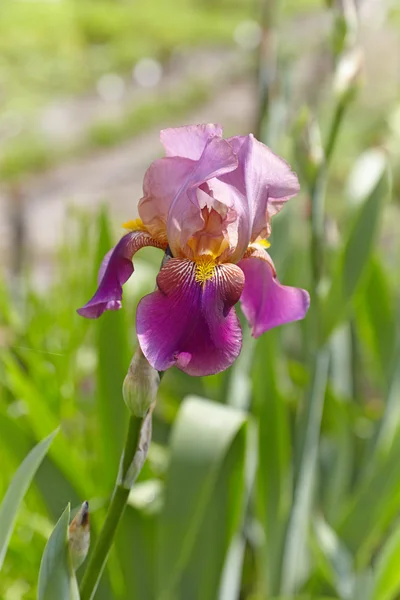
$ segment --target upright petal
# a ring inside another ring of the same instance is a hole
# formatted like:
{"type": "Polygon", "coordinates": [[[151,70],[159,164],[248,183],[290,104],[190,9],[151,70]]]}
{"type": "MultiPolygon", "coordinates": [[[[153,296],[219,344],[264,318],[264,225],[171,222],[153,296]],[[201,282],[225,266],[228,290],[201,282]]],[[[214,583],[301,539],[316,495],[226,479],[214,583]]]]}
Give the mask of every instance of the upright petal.
{"type": "Polygon", "coordinates": [[[196,162],[185,158],[175,157],[166,157],[153,162],[147,170],[144,177],[143,188],[144,195],[139,202],[138,207],[139,215],[149,232],[155,237],[166,235],[166,227],[169,210],[174,199],[188,180],[191,174],[196,168],[196,162]]]}
{"type": "Polygon", "coordinates": [[[100,267],[99,274],[99,282],[97,291],[89,302],[77,311],[81,316],[94,319],[99,317],[107,310],[117,310],[121,308],[122,294],[122,286],[130,277],[134,270],[132,259],[133,255],[141,248],[147,246],[153,246],[165,249],[166,246],[158,241],[153,239],[149,233],[142,231],[133,231],[122,237],[114,249],[108,252],[103,261],[100,267]]]}
{"type": "Polygon", "coordinates": [[[157,279],[158,289],[140,301],[137,311],[137,332],[140,345],[144,354],[153,368],[162,371],[175,365],[190,375],[208,375],[220,372],[232,364],[240,352],[242,340],[240,325],[233,306],[239,299],[244,283],[243,273],[237,266],[228,264],[217,266],[212,278],[202,283],[196,282],[196,264],[190,260],[173,258],[168,261],[161,270],[157,279]]]}
{"type": "Polygon", "coordinates": [[[302,289],[281,285],[277,279],[272,261],[265,251],[261,251],[249,258],[245,258],[238,263],[245,276],[245,284],[241,298],[242,309],[252,328],[252,335],[257,338],[266,331],[279,325],[305,318],[310,301],[308,292],[302,289]]]}
{"type": "Polygon", "coordinates": [[[188,158],[194,160],[198,160],[202,154],[209,139],[216,137],[222,138],[222,129],[220,125],[212,124],[202,124],[200,125],[193,125],[176,128],[165,129],[160,132],[160,139],[166,151],[166,156],[176,156],[188,158]]]}
{"type": "Polygon", "coordinates": [[[192,236],[203,227],[204,221],[202,217],[197,195],[197,188],[209,180],[237,168],[237,158],[228,142],[218,137],[213,137],[208,141],[204,150],[194,169],[186,180],[182,182],[182,186],[172,202],[167,221],[167,234],[170,247],[174,256],[179,256],[181,250],[192,236]]]}
{"type": "Polygon", "coordinates": [[[249,207],[250,229],[250,241],[254,241],[258,236],[267,234],[270,218],[280,210],[286,201],[297,194],[299,190],[299,184],[296,174],[292,172],[290,167],[283,159],[276,155],[266,146],[257,140],[251,134],[247,136],[239,136],[228,139],[239,160],[239,168],[235,171],[221,177],[222,180],[232,184],[239,190],[246,199],[249,207]]]}

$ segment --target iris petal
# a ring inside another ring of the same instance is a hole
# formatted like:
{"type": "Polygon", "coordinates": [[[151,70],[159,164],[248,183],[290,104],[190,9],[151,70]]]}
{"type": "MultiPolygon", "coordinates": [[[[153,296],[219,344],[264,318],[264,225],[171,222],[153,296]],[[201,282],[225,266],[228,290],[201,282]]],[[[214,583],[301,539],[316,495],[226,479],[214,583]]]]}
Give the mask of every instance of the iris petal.
{"type": "Polygon", "coordinates": [[[190,260],[173,258],[168,261],[161,270],[157,279],[158,289],[140,301],[137,311],[137,331],[139,342],[143,352],[153,368],[162,371],[174,365],[189,374],[199,376],[217,373],[229,367],[240,353],[242,341],[242,335],[239,322],[233,307],[240,297],[244,282],[243,272],[236,266],[230,264],[216,265],[214,275],[202,284],[195,280],[196,264],[190,260]]]}
{"type": "Polygon", "coordinates": [[[167,233],[169,244],[174,255],[179,256],[180,252],[187,242],[196,232],[201,230],[204,224],[197,196],[197,188],[209,180],[237,168],[237,158],[228,142],[218,137],[213,137],[208,142],[199,160],[195,163],[195,167],[176,195],[169,210],[167,222],[167,233]]]}
{"type": "Polygon", "coordinates": [[[277,279],[273,264],[267,253],[261,250],[251,257],[242,259],[238,264],[245,274],[245,284],[241,298],[242,309],[252,329],[253,336],[257,338],[263,333],[274,327],[304,318],[308,310],[310,301],[308,293],[302,289],[282,285],[277,279]]]}
{"type": "Polygon", "coordinates": [[[142,231],[133,231],[122,237],[116,246],[106,254],[99,271],[99,278],[98,289],[90,301],[77,311],[81,316],[94,319],[99,317],[107,310],[117,310],[121,308],[122,294],[122,286],[130,277],[134,270],[132,259],[133,255],[141,248],[147,246],[154,246],[160,248],[165,248],[166,244],[153,239],[149,233],[142,231]]]}
{"type": "Polygon", "coordinates": [[[210,124],[202,124],[200,125],[194,125],[165,129],[160,132],[160,139],[166,151],[166,156],[179,156],[195,160],[199,159],[205,147],[208,140],[213,137],[222,137],[222,129],[220,125],[210,124]]]}

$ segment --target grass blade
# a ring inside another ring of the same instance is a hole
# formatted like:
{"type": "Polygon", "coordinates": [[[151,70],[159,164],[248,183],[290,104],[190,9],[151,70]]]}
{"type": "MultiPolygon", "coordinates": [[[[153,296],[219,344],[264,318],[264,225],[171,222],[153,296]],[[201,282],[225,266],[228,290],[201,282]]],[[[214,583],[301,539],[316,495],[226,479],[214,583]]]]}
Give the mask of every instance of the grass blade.
{"type": "Polygon", "coordinates": [[[39,572],[38,595],[38,600],[79,600],[79,592],[69,553],[68,542],[68,530],[70,515],[70,507],[68,505],[56,525],[46,545],[43,555],[39,572]]]}
{"type": "Polygon", "coordinates": [[[375,577],[372,600],[395,600],[400,592],[400,572],[399,568],[400,560],[400,525],[399,522],[391,534],[380,551],[376,562],[375,577]]]}
{"type": "Polygon", "coordinates": [[[321,302],[322,322],[321,343],[325,342],[331,333],[346,315],[347,308],[361,281],[369,262],[378,229],[379,219],[383,205],[388,195],[388,176],[384,161],[382,161],[377,179],[368,194],[363,200],[357,210],[354,221],[339,259],[330,289],[325,300],[321,302]]]}
{"type": "Polygon", "coordinates": [[[297,479],[295,485],[294,498],[286,536],[282,567],[281,590],[284,594],[294,594],[298,589],[301,582],[305,576],[305,561],[307,553],[307,538],[312,501],[315,472],[317,459],[321,420],[328,373],[329,355],[327,349],[323,349],[317,354],[312,379],[307,412],[304,440],[302,444],[297,479]]]}
{"type": "Polygon", "coordinates": [[[165,505],[160,520],[160,534],[158,548],[158,567],[159,573],[157,598],[161,600],[174,599],[212,600],[218,597],[221,571],[231,542],[241,521],[245,483],[244,476],[247,430],[247,419],[245,414],[228,406],[219,405],[191,396],[183,404],[172,435],[171,448],[171,465],[166,487],[165,505]],[[212,537],[213,544],[208,543],[212,537]]]}
{"type": "Polygon", "coordinates": [[[46,454],[58,430],[56,430],[31,450],[16,472],[3,500],[0,509],[0,571],[2,566],[12,532],[19,506],[35,474],[46,454]]]}

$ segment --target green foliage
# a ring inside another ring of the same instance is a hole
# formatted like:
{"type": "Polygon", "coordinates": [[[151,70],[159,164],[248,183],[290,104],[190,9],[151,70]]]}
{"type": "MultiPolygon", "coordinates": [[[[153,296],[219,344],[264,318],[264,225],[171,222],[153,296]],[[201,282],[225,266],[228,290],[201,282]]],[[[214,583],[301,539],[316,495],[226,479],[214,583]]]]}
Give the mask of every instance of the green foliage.
{"type": "Polygon", "coordinates": [[[54,432],[34,448],[25,459],[17,471],[7,491],[0,507],[0,571],[2,566],[12,532],[19,506],[35,474],[46,454],[57,432],[54,432]]]}
{"type": "Polygon", "coordinates": [[[68,542],[68,531],[70,512],[70,507],[68,505],[56,525],[49,539],[44,551],[41,563],[39,574],[38,591],[37,600],[53,600],[56,598],[60,600],[79,600],[79,592],[69,553],[68,542]]]}
{"type": "Polygon", "coordinates": [[[196,398],[188,398],[182,406],[171,439],[171,462],[166,484],[164,508],[160,517],[159,542],[157,550],[157,561],[158,583],[156,597],[165,600],[191,597],[197,600],[218,598],[221,573],[230,544],[241,523],[242,517],[244,494],[247,422],[246,415],[232,408],[210,403],[196,398]]]}
{"type": "MultiPolygon", "coordinates": [[[[96,600],[396,600],[400,592],[400,540],[398,514],[400,495],[400,345],[398,255],[391,228],[396,208],[388,202],[390,157],[375,149],[364,151],[371,141],[387,148],[384,110],[366,120],[356,101],[351,112],[341,111],[331,164],[326,166],[318,139],[319,126],[308,108],[285,143],[296,147],[304,193],[274,218],[271,250],[281,282],[316,289],[308,319],[270,332],[252,341],[245,323],[243,354],[229,371],[206,379],[190,378],[173,368],[163,376],[153,418],[153,440],[146,464],[134,486],[96,595],[96,600]],[[321,176],[322,242],[320,279],[311,267],[309,198],[317,172],[321,176]]],[[[4,498],[0,511],[1,598],[5,600],[79,598],[67,551],[68,506],[90,500],[92,549],[99,536],[117,472],[128,417],[120,388],[135,347],[134,314],[139,298],[153,290],[162,254],[147,248],[135,260],[135,274],[124,290],[124,308],[93,323],[82,319],[74,313],[94,292],[100,261],[117,239],[104,208],[95,218],[78,212],[65,223],[64,242],[54,260],[54,277],[43,292],[28,271],[11,285],[0,280],[0,494],[4,498]],[[49,438],[30,450],[58,426],[60,430],[48,454],[49,438]]],[[[28,102],[36,106],[56,93],[83,90],[105,71],[130,69],[134,60],[146,54],[164,58],[179,43],[230,39],[235,24],[249,13],[242,2],[181,1],[173,12],[167,2],[141,3],[125,1],[34,3],[4,1],[0,7],[0,56],[0,84],[10,82],[4,106],[19,98],[21,81],[26,82],[28,102]]],[[[187,109],[208,97],[210,91],[192,79],[179,93],[129,110],[120,120],[95,123],[76,152],[117,144],[157,123],[179,122],[187,109]]],[[[71,154],[52,152],[42,140],[23,135],[23,143],[8,143],[0,159],[3,179],[20,178],[22,173],[47,166],[71,154]]],[[[335,54],[344,48],[346,29],[339,15],[333,41],[335,54]]],[[[316,8],[315,0],[289,1],[281,14],[316,8]]],[[[270,102],[286,103],[285,93],[277,87],[270,102]]],[[[335,100],[328,107],[335,115],[335,100]]]]}
{"type": "Polygon", "coordinates": [[[331,287],[327,293],[327,298],[321,310],[323,327],[321,343],[325,342],[334,329],[341,321],[346,314],[346,310],[361,280],[369,263],[370,256],[377,233],[382,207],[388,195],[388,175],[385,171],[385,163],[382,159],[377,176],[377,180],[372,182],[371,189],[367,191],[365,198],[358,199],[360,203],[337,265],[336,271],[333,276],[331,287]]]}

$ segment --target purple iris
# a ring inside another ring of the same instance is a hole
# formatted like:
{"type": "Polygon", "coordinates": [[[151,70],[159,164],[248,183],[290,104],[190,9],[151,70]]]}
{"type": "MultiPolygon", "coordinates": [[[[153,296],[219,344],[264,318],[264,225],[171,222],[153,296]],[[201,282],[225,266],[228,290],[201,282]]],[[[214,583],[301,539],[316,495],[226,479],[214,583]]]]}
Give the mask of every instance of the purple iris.
{"type": "Polygon", "coordinates": [[[165,148],[166,157],[153,162],[145,174],[142,198],[137,206],[140,218],[127,224],[131,230],[105,257],[99,273],[99,286],[94,296],[78,313],[86,318],[97,318],[106,310],[115,310],[121,308],[122,286],[133,273],[132,256],[143,246],[153,246],[166,250],[168,246],[172,257],[164,263],[157,277],[157,290],[141,299],[137,309],[137,334],[142,351],[153,368],[163,371],[175,365],[190,375],[209,375],[222,371],[231,365],[241,352],[242,334],[234,306],[240,299],[244,313],[252,328],[253,337],[257,337],[272,327],[304,318],[309,306],[309,295],[305,290],[281,285],[277,279],[274,265],[267,251],[271,217],[278,212],[286,201],[298,193],[299,183],[289,165],[251,135],[223,139],[221,126],[209,124],[161,130],[161,141],[165,148]]]}

